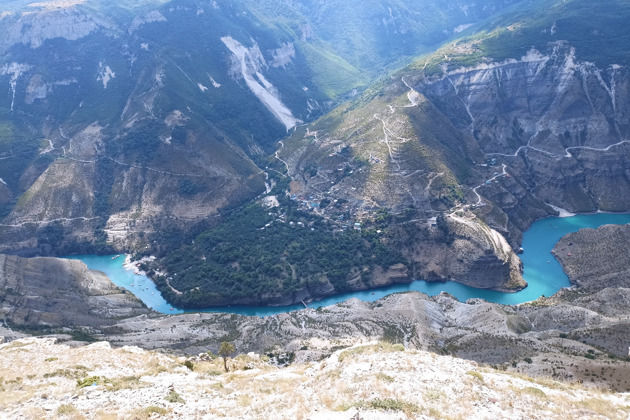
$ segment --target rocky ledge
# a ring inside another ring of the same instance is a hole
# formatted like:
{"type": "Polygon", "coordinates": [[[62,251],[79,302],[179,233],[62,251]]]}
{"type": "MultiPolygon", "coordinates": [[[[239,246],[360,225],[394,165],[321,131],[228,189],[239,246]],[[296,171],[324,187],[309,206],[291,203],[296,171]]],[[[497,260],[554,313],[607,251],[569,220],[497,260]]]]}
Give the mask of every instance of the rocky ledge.
{"type": "Polygon", "coordinates": [[[82,261],[52,258],[25,258],[0,254],[0,313],[5,323],[13,326],[31,328],[70,328],[78,326],[92,327],[114,324],[116,319],[143,314],[151,312],[135,296],[115,286],[104,273],[90,270],[82,261]]]}

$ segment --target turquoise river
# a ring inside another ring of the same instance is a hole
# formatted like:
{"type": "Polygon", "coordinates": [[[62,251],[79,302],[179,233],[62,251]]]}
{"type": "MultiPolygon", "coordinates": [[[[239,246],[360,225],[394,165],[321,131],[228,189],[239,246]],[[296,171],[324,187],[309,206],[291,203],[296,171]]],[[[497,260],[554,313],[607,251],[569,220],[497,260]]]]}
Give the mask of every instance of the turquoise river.
{"type": "MultiPolygon", "coordinates": [[[[472,288],[456,282],[428,282],[419,280],[406,284],[394,285],[376,289],[337,295],[309,303],[310,308],[329,306],[354,297],[366,301],[374,301],[390,294],[409,291],[418,291],[432,296],[444,291],[449,293],[461,301],[473,298],[480,298],[493,302],[511,305],[534,300],[541,296],[551,296],[562,288],[570,286],[569,280],[560,265],[550,252],[560,238],[566,234],[584,228],[593,228],[606,224],[630,224],[630,214],[616,214],[598,213],[560,218],[552,217],[536,221],[524,235],[522,246],[525,252],[520,255],[524,268],[523,275],[528,284],[527,288],[515,293],[505,293],[489,290],[472,288]]],[[[123,268],[124,255],[114,259],[110,256],[83,255],[71,257],[85,262],[90,269],[99,270],[106,273],[115,284],[130,291],[148,306],[156,311],[167,314],[177,314],[187,312],[200,312],[199,310],[188,311],[173,307],[165,301],[151,280],[145,276],[141,276],[123,268]]],[[[203,309],[201,312],[224,312],[255,316],[267,316],[302,309],[303,304],[279,307],[235,306],[203,309]]]]}

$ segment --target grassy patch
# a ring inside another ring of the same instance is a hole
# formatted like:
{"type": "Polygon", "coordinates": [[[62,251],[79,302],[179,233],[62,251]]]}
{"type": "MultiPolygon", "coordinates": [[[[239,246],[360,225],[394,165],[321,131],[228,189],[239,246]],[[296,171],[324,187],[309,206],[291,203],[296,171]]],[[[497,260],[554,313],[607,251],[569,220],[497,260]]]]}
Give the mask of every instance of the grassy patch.
{"type": "Polygon", "coordinates": [[[471,376],[476,379],[481,383],[484,383],[484,379],[481,373],[480,373],[476,371],[467,371],[466,374],[471,376]]]}
{"type": "Polygon", "coordinates": [[[522,393],[524,393],[532,395],[538,397],[546,397],[546,393],[540,389],[535,387],[526,387],[521,390],[522,393]]]}
{"type": "Polygon", "coordinates": [[[409,417],[414,414],[420,412],[420,407],[417,405],[403,400],[390,398],[381,399],[377,398],[372,400],[363,402],[359,402],[356,406],[358,407],[377,410],[390,411],[401,411],[405,413],[409,417]]]}
{"type": "Polygon", "coordinates": [[[144,385],[142,385],[138,376],[126,376],[124,377],[116,378],[112,379],[108,379],[106,382],[108,387],[107,389],[111,391],[117,391],[123,389],[135,389],[140,388],[144,385]]]}
{"type": "Polygon", "coordinates": [[[56,411],[57,415],[63,416],[72,415],[78,413],[78,411],[74,405],[70,404],[63,404],[58,407],[56,411]]]}
{"type": "Polygon", "coordinates": [[[99,385],[103,383],[104,383],[105,379],[101,377],[97,376],[92,376],[82,379],[77,379],[77,388],[81,389],[90,386],[99,385]]]}
{"type": "Polygon", "coordinates": [[[135,412],[134,413],[133,419],[143,420],[167,415],[170,411],[165,408],[157,406],[149,406],[135,412]]]}
{"type": "Polygon", "coordinates": [[[393,344],[386,342],[380,342],[373,345],[361,346],[352,348],[344,351],[339,354],[338,359],[341,363],[347,358],[355,355],[367,353],[385,353],[405,351],[404,345],[400,344],[393,344]]]}
{"type": "Polygon", "coordinates": [[[167,396],[165,398],[168,402],[172,403],[176,403],[185,404],[185,400],[180,396],[180,394],[173,390],[171,390],[167,396]]]}
{"type": "Polygon", "coordinates": [[[87,377],[87,371],[86,373],[87,368],[84,369],[58,369],[52,372],[47,373],[43,375],[44,378],[61,377],[78,380],[87,377]]]}

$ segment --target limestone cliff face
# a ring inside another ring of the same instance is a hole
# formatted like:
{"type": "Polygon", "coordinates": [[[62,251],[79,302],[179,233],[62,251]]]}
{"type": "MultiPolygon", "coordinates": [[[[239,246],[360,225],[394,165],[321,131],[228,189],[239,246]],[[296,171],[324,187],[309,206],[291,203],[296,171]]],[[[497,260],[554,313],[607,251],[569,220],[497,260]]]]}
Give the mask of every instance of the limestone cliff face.
{"type": "Polygon", "coordinates": [[[29,13],[19,14],[8,14],[2,23],[6,27],[3,37],[0,41],[0,51],[7,50],[15,45],[20,44],[33,48],[38,48],[47,40],[58,38],[74,41],[100,30],[112,31],[115,27],[114,23],[103,17],[72,6],[80,1],[66,1],[66,7],[39,8],[43,3],[36,5],[29,13]]]}
{"type": "Polygon", "coordinates": [[[0,254],[0,311],[6,323],[17,327],[54,328],[72,328],[78,326],[94,327],[114,324],[114,318],[150,313],[148,309],[131,294],[124,293],[109,280],[103,273],[91,271],[81,261],[50,258],[34,258],[30,259],[0,254]]]}
{"type": "MultiPolygon", "coordinates": [[[[577,61],[574,50],[567,44],[557,42],[546,56],[533,49],[519,60],[486,63],[470,68],[449,68],[448,61],[444,62],[442,74],[418,80],[414,85],[444,113],[454,125],[471,136],[488,157],[505,163],[529,194],[521,199],[543,201],[578,212],[601,210],[618,211],[630,208],[630,181],[627,169],[630,150],[628,142],[630,131],[630,79],[627,68],[614,65],[599,69],[594,63],[577,61]]],[[[495,193],[489,197],[513,219],[518,208],[495,193]]]]}

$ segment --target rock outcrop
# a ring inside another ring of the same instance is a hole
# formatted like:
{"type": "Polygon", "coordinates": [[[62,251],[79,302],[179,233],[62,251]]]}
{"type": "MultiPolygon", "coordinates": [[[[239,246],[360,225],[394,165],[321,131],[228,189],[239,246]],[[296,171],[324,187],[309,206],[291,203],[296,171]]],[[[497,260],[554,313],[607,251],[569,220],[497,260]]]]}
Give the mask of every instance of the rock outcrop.
{"type": "Polygon", "coordinates": [[[561,263],[571,282],[587,290],[596,291],[611,287],[630,287],[630,225],[606,225],[595,229],[582,229],[577,232],[568,234],[556,244],[553,250],[554,255],[561,263]]]}
{"type": "Polygon", "coordinates": [[[459,67],[446,60],[439,75],[426,76],[420,73],[408,75],[407,81],[441,111],[458,130],[472,138],[495,168],[504,163],[512,179],[482,186],[478,191],[486,200],[489,207],[483,210],[492,224],[503,225],[509,241],[514,245],[520,240],[520,235],[535,219],[543,216],[546,211],[542,203],[549,203],[573,212],[608,211],[624,211],[630,208],[630,181],[627,171],[630,148],[627,140],[630,133],[628,119],[630,104],[627,99],[630,86],[628,69],[617,65],[601,67],[589,62],[580,62],[573,47],[567,41],[550,44],[547,54],[532,49],[520,58],[501,61],[486,61],[471,67],[459,67]]]}
{"type": "Polygon", "coordinates": [[[103,273],[89,270],[85,264],[77,260],[46,258],[34,258],[28,259],[15,256],[0,254],[0,313],[6,324],[18,328],[50,329],[50,330],[66,328],[70,330],[76,327],[100,327],[114,324],[117,318],[146,314],[150,312],[135,296],[116,287],[103,273]]]}

